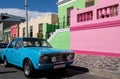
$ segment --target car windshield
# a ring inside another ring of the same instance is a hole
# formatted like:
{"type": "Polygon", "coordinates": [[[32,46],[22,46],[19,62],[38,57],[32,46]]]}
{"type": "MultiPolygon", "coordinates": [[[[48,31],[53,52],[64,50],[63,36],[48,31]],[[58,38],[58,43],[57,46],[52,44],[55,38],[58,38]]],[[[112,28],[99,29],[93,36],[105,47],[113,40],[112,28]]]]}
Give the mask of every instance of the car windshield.
{"type": "Polygon", "coordinates": [[[47,41],[43,39],[33,38],[24,38],[23,41],[23,46],[26,47],[50,47],[51,49],[51,46],[47,41]]]}
{"type": "Polygon", "coordinates": [[[0,48],[6,48],[7,44],[3,43],[0,43],[0,48]]]}

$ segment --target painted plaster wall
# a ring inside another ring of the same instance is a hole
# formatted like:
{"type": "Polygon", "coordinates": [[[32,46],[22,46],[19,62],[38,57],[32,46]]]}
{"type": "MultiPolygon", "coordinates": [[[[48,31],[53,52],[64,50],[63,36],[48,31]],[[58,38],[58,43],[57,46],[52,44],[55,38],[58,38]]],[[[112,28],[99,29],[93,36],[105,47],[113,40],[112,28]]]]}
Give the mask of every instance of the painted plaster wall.
{"type": "Polygon", "coordinates": [[[71,48],[75,50],[81,50],[92,51],[101,52],[116,53],[120,53],[120,41],[119,43],[120,37],[119,38],[120,30],[120,26],[118,27],[102,28],[98,29],[84,30],[79,31],[75,31],[71,33],[71,48]]]}
{"type": "MultiPolygon", "coordinates": [[[[73,5],[74,9],[80,9],[85,8],[85,1],[87,0],[73,0],[73,2],[69,2],[71,3],[67,2],[69,3],[64,5],[58,6],[58,11],[59,23],[61,24],[60,27],[60,28],[64,27],[62,26],[63,24],[63,19],[65,16],[65,27],[68,27],[66,23],[67,23],[67,8],[72,7],[73,5]]],[[[97,2],[97,0],[95,0],[95,5],[97,2]]]]}
{"type": "Polygon", "coordinates": [[[19,25],[17,24],[15,25],[14,25],[10,27],[11,32],[10,35],[11,33],[11,38],[14,38],[19,37],[19,25]]]}
{"type": "Polygon", "coordinates": [[[50,41],[50,43],[54,48],[61,49],[70,49],[70,32],[61,32],[63,33],[59,33],[55,38],[50,41]]]}
{"type": "Polygon", "coordinates": [[[10,41],[10,27],[8,27],[4,29],[4,41],[7,42],[8,42],[9,39],[10,41]]]}
{"type": "MultiPolygon", "coordinates": [[[[119,20],[120,18],[120,13],[119,14],[119,15],[114,17],[102,19],[103,20],[99,19],[99,20],[96,18],[97,14],[97,9],[103,8],[109,6],[117,4],[119,4],[120,7],[120,4],[120,0],[115,0],[113,1],[109,0],[103,1],[105,0],[99,0],[98,3],[95,4],[97,5],[89,7],[77,10],[77,9],[72,10],[71,13],[71,18],[70,22],[71,20],[70,24],[71,22],[70,27],[80,26],[88,24],[92,24],[96,23],[105,22],[113,20],[119,20]],[[93,14],[93,20],[84,22],[79,22],[78,24],[77,19],[77,14],[84,13],[84,12],[88,12],[89,11],[93,11],[94,16],[93,14]],[[104,3],[104,4],[103,5],[103,3],[104,3]],[[119,16],[119,17],[118,18],[118,16],[119,16]]],[[[119,12],[120,10],[120,9],[119,7],[119,12]]]]}
{"type": "Polygon", "coordinates": [[[1,23],[0,26],[0,41],[3,40],[3,23],[1,23]]]}
{"type": "Polygon", "coordinates": [[[72,10],[71,17],[71,34],[70,32],[71,38],[71,49],[76,50],[80,50],[82,52],[87,54],[90,51],[94,51],[89,53],[91,54],[97,53],[99,55],[100,53],[104,53],[101,55],[106,55],[106,53],[114,53],[111,55],[118,54],[116,55],[120,56],[120,41],[119,43],[120,37],[119,38],[120,30],[120,7],[119,8],[119,12],[118,16],[110,17],[111,18],[100,19],[96,19],[96,10],[100,8],[116,4],[119,4],[119,7],[120,5],[120,0],[113,0],[115,1],[107,0],[99,0],[97,4],[97,5],[80,10],[72,10]],[[93,16],[93,20],[91,21],[78,23],[76,20],[77,20],[77,14],[89,11],[91,10],[93,11],[95,15],[93,16]],[[84,52],[84,51],[88,51],[88,52],[84,52]],[[94,25],[94,29],[93,27],[94,25]]]}
{"type": "MultiPolygon", "coordinates": [[[[57,15],[55,14],[50,14],[52,15],[48,15],[41,17],[43,18],[40,17],[32,19],[28,22],[28,33],[30,33],[30,26],[33,26],[33,37],[37,37],[38,29],[38,25],[42,23],[43,25],[43,29],[43,33],[44,35],[46,31],[46,27],[45,28],[44,26],[46,26],[46,22],[47,23],[52,24],[52,22],[54,22],[56,25],[57,21],[55,21],[57,17],[57,15]],[[56,18],[54,20],[51,18],[56,18]],[[53,20],[54,21],[52,21],[52,20],[53,20]]],[[[23,27],[26,27],[26,23],[21,23],[20,26],[20,30],[19,28],[20,32],[20,37],[24,36],[23,35],[22,32],[23,34],[23,27]]]]}

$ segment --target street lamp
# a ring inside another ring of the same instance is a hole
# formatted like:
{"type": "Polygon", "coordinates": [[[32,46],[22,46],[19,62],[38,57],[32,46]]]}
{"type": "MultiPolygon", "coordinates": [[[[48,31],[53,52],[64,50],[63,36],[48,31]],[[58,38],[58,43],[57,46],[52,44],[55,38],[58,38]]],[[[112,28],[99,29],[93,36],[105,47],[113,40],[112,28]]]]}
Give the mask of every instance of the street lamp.
{"type": "Polygon", "coordinates": [[[28,0],[25,0],[25,4],[26,16],[26,37],[28,37],[28,0]]]}

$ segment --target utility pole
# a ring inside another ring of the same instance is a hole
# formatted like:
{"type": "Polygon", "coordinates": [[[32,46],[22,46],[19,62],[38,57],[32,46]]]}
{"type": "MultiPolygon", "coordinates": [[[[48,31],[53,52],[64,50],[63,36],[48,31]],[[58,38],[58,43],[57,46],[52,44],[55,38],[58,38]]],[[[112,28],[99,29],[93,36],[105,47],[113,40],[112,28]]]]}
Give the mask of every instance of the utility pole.
{"type": "Polygon", "coordinates": [[[28,37],[28,0],[25,0],[25,4],[26,16],[26,37],[28,37]]]}

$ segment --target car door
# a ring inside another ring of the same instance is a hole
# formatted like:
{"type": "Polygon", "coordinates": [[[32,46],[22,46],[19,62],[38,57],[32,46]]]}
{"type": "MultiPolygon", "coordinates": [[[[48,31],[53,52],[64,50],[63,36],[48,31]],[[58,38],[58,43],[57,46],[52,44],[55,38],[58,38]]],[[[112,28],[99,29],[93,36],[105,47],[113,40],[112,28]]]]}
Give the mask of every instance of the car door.
{"type": "Polygon", "coordinates": [[[14,47],[16,40],[17,39],[13,39],[8,46],[5,51],[6,52],[6,56],[9,63],[13,63],[14,61],[13,55],[14,47]]]}
{"type": "Polygon", "coordinates": [[[13,56],[14,61],[15,59],[14,63],[15,65],[20,66],[20,64],[21,58],[20,60],[21,56],[21,50],[22,48],[21,39],[18,39],[15,44],[14,50],[13,53],[14,53],[13,56]]]}

